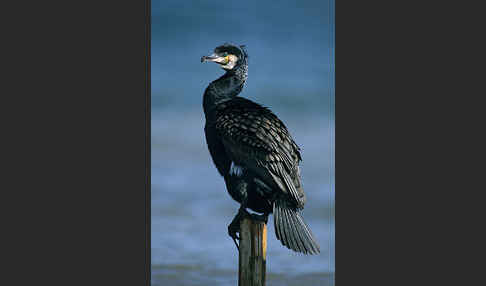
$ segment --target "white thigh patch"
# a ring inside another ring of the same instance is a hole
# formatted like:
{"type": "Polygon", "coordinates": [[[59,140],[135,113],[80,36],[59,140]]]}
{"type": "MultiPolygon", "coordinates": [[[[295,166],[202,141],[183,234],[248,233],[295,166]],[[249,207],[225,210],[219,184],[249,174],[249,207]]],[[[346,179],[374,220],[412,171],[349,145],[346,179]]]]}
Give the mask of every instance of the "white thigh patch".
{"type": "Polygon", "coordinates": [[[241,177],[243,174],[244,168],[240,166],[233,163],[235,162],[231,162],[231,164],[229,172],[230,175],[236,175],[237,177],[241,177]]]}

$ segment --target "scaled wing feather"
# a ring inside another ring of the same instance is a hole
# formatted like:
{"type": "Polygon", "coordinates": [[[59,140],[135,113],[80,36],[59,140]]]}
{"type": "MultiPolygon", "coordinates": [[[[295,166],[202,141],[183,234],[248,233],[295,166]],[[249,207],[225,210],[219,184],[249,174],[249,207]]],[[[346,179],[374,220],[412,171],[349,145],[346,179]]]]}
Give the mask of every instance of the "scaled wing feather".
{"type": "Polygon", "coordinates": [[[298,165],[301,160],[301,156],[298,147],[288,132],[284,124],[268,109],[245,98],[238,97],[217,106],[216,129],[220,135],[227,154],[233,161],[257,173],[265,183],[272,186],[289,195],[291,199],[295,202],[297,207],[303,207],[305,197],[300,181],[300,174],[298,165]]]}

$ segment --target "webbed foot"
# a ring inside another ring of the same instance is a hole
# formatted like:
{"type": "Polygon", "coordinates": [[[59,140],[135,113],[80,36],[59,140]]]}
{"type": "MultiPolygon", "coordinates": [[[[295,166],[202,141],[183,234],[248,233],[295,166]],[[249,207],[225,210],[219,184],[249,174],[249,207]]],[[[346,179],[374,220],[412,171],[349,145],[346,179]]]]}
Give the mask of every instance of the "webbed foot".
{"type": "Polygon", "coordinates": [[[240,236],[238,234],[240,230],[240,226],[239,219],[236,223],[234,219],[231,224],[228,227],[228,233],[229,235],[233,240],[238,250],[239,250],[239,246],[237,242],[237,240],[240,240],[240,236]]]}
{"type": "Polygon", "coordinates": [[[240,224],[242,219],[247,216],[251,216],[252,215],[248,213],[244,207],[240,207],[238,212],[231,222],[228,227],[228,234],[233,240],[238,250],[239,250],[239,246],[237,242],[237,240],[241,239],[239,234],[240,232],[240,224]]]}
{"type": "Polygon", "coordinates": [[[231,222],[228,226],[228,234],[233,240],[238,250],[239,250],[239,245],[236,241],[241,239],[240,234],[240,224],[243,219],[243,218],[248,217],[255,221],[263,222],[266,224],[268,221],[268,214],[263,214],[249,213],[244,207],[240,207],[238,212],[231,222]]]}

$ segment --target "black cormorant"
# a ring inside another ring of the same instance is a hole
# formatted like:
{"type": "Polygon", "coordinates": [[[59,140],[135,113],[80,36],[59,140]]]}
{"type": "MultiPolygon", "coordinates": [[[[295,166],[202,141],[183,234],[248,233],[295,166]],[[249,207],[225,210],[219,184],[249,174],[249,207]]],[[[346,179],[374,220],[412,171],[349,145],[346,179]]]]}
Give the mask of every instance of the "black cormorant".
{"type": "Polygon", "coordinates": [[[205,132],[209,152],[218,171],[224,178],[227,189],[232,198],[241,204],[238,213],[228,227],[228,232],[235,242],[239,237],[240,220],[246,215],[266,222],[270,213],[274,213],[274,223],[276,235],[283,245],[295,251],[307,254],[318,254],[320,250],[309,228],[303,220],[299,212],[304,207],[305,195],[301,183],[299,165],[301,159],[300,150],[292,138],[284,124],[269,109],[238,95],[242,90],[247,78],[248,56],[245,47],[227,43],[215,48],[213,55],[201,57],[201,62],[209,61],[217,63],[227,72],[222,76],[208,85],[204,93],[203,100],[203,107],[206,119],[205,132]],[[247,208],[263,215],[250,214],[246,209],[247,208]]]}

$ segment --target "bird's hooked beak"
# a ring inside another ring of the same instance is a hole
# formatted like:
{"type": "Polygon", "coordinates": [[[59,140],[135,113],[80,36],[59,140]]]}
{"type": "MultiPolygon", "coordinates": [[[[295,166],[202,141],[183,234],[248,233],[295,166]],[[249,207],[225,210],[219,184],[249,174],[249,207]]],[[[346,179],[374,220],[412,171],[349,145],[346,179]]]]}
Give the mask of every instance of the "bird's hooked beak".
{"type": "Polygon", "coordinates": [[[225,57],[220,56],[214,53],[208,56],[205,56],[201,57],[201,63],[203,63],[207,61],[215,62],[223,65],[228,63],[228,58],[227,56],[225,57]]]}

